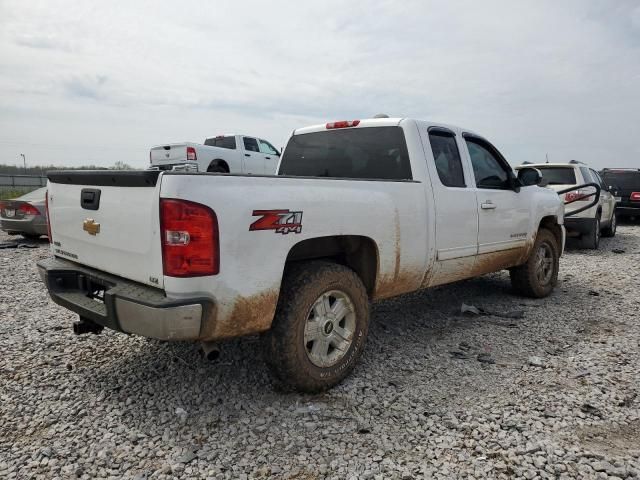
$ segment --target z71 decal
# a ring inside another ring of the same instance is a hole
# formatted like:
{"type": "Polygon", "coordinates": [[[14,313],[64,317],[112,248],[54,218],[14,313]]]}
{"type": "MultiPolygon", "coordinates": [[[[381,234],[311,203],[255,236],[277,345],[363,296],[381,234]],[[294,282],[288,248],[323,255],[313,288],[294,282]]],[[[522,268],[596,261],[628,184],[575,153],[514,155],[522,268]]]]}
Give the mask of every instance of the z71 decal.
{"type": "Polygon", "coordinates": [[[250,225],[249,231],[268,230],[275,230],[276,233],[287,234],[291,232],[298,234],[302,232],[302,211],[278,210],[254,210],[252,215],[261,217],[250,225]]]}

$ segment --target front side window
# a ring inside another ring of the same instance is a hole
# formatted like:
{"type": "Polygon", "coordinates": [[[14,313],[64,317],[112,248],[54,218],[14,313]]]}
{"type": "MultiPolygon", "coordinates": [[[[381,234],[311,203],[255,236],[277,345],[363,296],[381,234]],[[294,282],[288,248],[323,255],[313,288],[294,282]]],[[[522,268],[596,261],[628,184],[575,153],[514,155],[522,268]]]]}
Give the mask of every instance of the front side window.
{"type": "Polygon", "coordinates": [[[465,138],[466,144],[469,151],[477,187],[488,189],[510,189],[509,178],[507,171],[503,166],[497,155],[484,145],[484,142],[471,138],[465,138]]]}
{"type": "Polygon", "coordinates": [[[259,144],[260,152],[266,154],[273,155],[277,155],[278,153],[276,149],[268,142],[264,140],[260,139],[259,144]]]}
{"type": "Polygon", "coordinates": [[[404,133],[401,127],[367,127],[329,130],[296,135],[291,137],[284,151],[280,164],[279,175],[367,179],[411,180],[412,176],[410,162],[404,133]]]}
{"type": "Polygon", "coordinates": [[[258,141],[254,138],[247,137],[243,137],[243,141],[245,150],[248,151],[259,152],[258,141]]]}
{"type": "Polygon", "coordinates": [[[433,154],[437,172],[441,182],[444,186],[451,187],[465,187],[464,175],[460,156],[455,137],[453,134],[436,131],[429,132],[429,139],[433,154]]]}

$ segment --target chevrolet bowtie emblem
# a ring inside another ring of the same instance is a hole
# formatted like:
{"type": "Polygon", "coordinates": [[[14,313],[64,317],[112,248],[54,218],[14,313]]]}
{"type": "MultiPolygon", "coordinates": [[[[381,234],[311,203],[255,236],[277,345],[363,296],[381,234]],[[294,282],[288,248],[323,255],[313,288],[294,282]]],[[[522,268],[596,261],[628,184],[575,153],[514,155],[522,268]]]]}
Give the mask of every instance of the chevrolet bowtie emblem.
{"type": "Polygon", "coordinates": [[[100,224],[94,221],[93,219],[87,218],[83,223],[83,230],[94,236],[100,232],[100,224]]]}

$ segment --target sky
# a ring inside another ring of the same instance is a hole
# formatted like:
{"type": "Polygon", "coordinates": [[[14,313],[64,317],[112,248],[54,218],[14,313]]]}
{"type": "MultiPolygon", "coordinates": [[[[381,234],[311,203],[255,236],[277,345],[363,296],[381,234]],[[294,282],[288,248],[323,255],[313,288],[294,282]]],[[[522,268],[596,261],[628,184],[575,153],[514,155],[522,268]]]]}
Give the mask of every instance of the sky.
{"type": "Polygon", "coordinates": [[[144,169],[152,145],[184,141],[203,142],[206,137],[224,133],[241,133],[264,138],[281,148],[294,128],[328,121],[368,118],[378,113],[448,123],[469,128],[488,138],[513,165],[530,162],[581,160],[595,167],[640,167],[640,1],[628,0],[412,1],[187,1],[0,1],[0,163],[22,164],[21,152],[29,165],[113,165],[117,160],[144,169]]]}

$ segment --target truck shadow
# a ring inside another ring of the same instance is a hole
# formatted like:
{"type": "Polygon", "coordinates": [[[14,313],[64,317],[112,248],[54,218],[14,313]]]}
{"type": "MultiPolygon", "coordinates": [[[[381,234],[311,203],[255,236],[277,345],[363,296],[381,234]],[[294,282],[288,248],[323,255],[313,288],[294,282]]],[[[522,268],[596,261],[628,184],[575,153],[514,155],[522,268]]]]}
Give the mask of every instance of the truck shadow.
{"type": "Polygon", "coordinates": [[[223,343],[220,361],[209,362],[202,358],[196,345],[184,343],[164,343],[108,334],[118,352],[106,365],[98,359],[77,374],[85,375],[82,390],[93,399],[128,406],[122,410],[122,420],[131,424],[151,422],[178,428],[185,423],[214,427],[220,422],[253,422],[253,416],[272,409],[274,417],[295,415],[301,404],[319,402],[330,412],[359,397],[359,392],[395,391],[408,383],[426,385],[423,401],[435,408],[462,403],[455,390],[468,397],[468,386],[476,397],[508,385],[509,369],[478,362],[474,357],[480,353],[491,354],[501,350],[513,353],[523,347],[517,320],[510,320],[516,327],[505,326],[506,335],[491,338],[498,326],[486,323],[487,316],[469,317],[460,313],[462,302],[500,312],[537,308],[548,300],[533,301],[513,296],[507,274],[503,272],[407,295],[373,305],[368,344],[360,363],[350,377],[326,394],[310,395],[284,392],[275,387],[260,354],[259,340],[256,336],[223,343]],[[464,337],[472,357],[467,363],[450,357],[450,350],[456,349],[464,337]],[[474,372],[493,366],[495,373],[493,381],[479,380],[474,372]]]}

